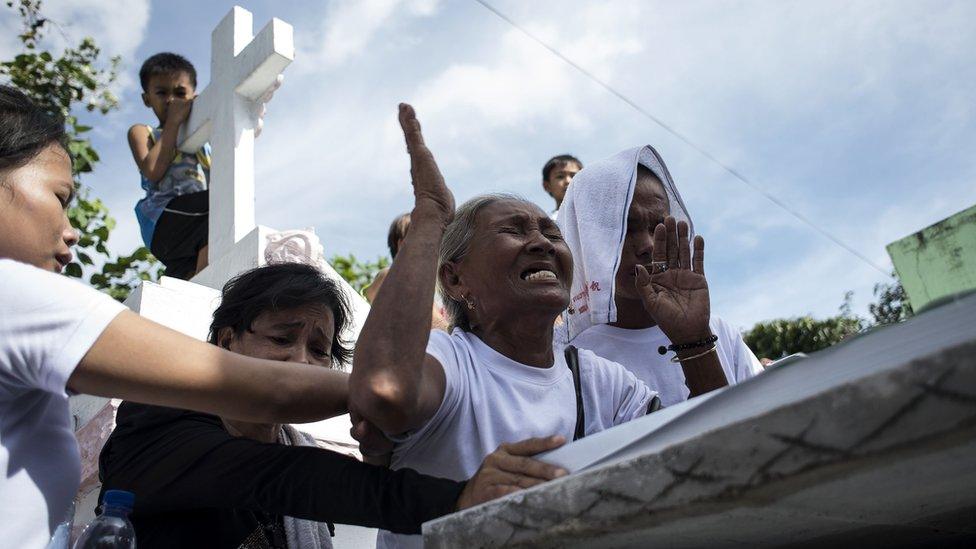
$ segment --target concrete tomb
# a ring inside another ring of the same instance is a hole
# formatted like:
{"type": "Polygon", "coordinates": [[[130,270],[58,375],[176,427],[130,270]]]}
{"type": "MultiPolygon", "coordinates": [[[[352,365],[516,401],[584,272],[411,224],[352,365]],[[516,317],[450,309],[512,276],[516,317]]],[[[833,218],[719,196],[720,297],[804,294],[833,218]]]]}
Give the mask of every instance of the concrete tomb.
{"type": "Polygon", "coordinates": [[[565,446],[541,457],[569,468],[571,476],[424,524],[425,547],[644,547],[889,546],[959,543],[976,539],[976,361],[976,294],[958,298],[902,323],[882,327],[805,358],[775,366],[756,377],[565,446]]]}

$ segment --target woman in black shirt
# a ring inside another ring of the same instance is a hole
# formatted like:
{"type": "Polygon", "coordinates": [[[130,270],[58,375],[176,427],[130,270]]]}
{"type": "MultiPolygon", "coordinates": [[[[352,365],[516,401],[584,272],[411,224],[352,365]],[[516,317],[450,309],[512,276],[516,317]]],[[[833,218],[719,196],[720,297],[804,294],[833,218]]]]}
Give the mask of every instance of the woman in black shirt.
{"type": "MultiPolygon", "coordinates": [[[[288,426],[240,422],[202,413],[125,402],[119,407],[116,427],[99,456],[103,489],[125,489],[137,494],[132,518],[140,547],[291,548],[307,546],[330,546],[329,529],[320,523],[333,522],[381,528],[401,533],[418,533],[423,522],[496,497],[516,487],[528,487],[566,473],[559,469],[525,457],[560,445],[562,440],[532,439],[499,448],[467,484],[425,476],[410,470],[392,471],[362,463],[351,457],[301,444],[300,436],[288,426]]],[[[240,354],[327,367],[344,363],[351,353],[339,336],[348,323],[348,306],[339,287],[313,267],[299,264],[277,264],[248,271],[227,284],[211,326],[210,341],[240,354]]]]}

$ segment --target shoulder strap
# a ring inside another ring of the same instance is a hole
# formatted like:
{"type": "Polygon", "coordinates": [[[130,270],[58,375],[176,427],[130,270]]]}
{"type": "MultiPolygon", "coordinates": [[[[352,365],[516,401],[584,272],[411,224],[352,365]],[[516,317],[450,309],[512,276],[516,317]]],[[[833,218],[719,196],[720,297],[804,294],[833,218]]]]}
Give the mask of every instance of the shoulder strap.
{"type": "Polygon", "coordinates": [[[585,417],[582,394],[579,363],[578,348],[572,345],[567,345],[564,350],[566,361],[569,368],[572,373],[576,397],[576,423],[573,441],[584,438],[585,434],[585,417]]]}

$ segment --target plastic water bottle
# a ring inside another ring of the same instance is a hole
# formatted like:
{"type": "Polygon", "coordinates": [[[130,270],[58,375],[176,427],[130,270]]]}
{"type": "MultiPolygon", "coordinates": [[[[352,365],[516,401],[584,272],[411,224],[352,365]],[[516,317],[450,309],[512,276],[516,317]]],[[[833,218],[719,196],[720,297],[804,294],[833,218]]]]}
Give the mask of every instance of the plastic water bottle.
{"type": "Polygon", "coordinates": [[[107,490],[104,495],[102,504],[103,508],[102,514],[89,523],[75,544],[73,549],[136,549],[136,544],[134,527],[127,517],[133,506],[135,497],[133,493],[120,490],[107,490]]]}

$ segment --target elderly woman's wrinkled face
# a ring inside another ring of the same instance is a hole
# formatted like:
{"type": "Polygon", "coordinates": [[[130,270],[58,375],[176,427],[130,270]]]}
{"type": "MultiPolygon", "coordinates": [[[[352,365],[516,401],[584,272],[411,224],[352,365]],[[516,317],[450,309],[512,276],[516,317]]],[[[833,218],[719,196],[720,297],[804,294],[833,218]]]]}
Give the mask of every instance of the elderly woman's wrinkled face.
{"type": "Polygon", "coordinates": [[[616,299],[641,300],[635,285],[636,265],[641,264],[651,273],[650,265],[653,247],[653,232],[658,223],[663,223],[665,218],[670,212],[669,200],[663,184],[650,170],[641,166],[638,173],[634,194],[628,214],[627,223],[627,230],[622,250],[620,265],[617,272],[615,282],[616,286],[615,293],[616,299]]]}
{"type": "Polygon", "coordinates": [[[475,303],[475,311],[471,315],[474,324],[496,321],[514,313],[556,315],[568,305],[573,265],[571,253],[554,221],[536,205],[520,201],[500,201],[484,207],[478,212],[475,232],[468,253],[458,264],[456,270],[458,285],[451,290],[456,297],[468,297],[475,303]]]}
{"type": "Polygon", "coordinates": [[[66,213],[74,195],[74,184],[71,171],[71,161],[61,145],[53,144],[48,146],[24,166],[0,172],[0,258],[10,258],[45,270],[60,271],[72,260],[71,246],[78,242],[78,233],[71,226],[66,213]]]}
{"type": "Polygon", "coordinates": [[[331,349],[334,336],[334,317],[331,309],[323,305],[313,304],[280,311],[267,311],[256,317],[249,330],[235,336],[230,328],[225,328],[221,331],[218,344],[234,352],[257,358],[308,364],[318,366],[332,366],[331,349]]]}

